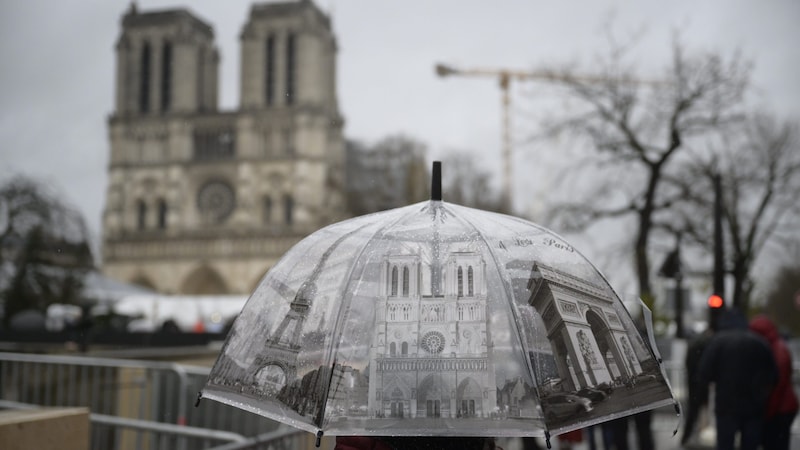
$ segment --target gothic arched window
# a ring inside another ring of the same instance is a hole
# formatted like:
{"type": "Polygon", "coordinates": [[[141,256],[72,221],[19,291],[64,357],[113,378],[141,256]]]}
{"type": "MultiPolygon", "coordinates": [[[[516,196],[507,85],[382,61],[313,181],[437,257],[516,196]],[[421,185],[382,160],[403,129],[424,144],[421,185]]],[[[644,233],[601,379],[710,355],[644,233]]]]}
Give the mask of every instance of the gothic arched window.
{"type": "Polygon", "coordinates": [[[396,353],[396,345],[393,341],[390,345],[390,355],[395,355],[396,353]]]}
{"type": "Polygon", "coordinates": [[[397,296],[398,290],[398,270],[396,266],[394,266],[393,268],[392,266],[391,277],[391,296],[397,296]]]}
{"type": "Polygon", "coordinates": [[[203,48],[198,49],[197,68],[197,99],[198,109],[202,110],[205,109],[206,104],[205,93],[205,49],[203,48]]]}
{"type": "Polygon", "coordinates": [[[286,71],[285,90],[286,104],[291,105],[295,103],[296,92],[296,39],[295,34],[292,33],[288,35],[286,45],[286,71]]]}
{"type": "Polygon", "coordinates": [[[171,105],[172,89],[172,45],[168,42],[164,42],[162,49],[161,83],[161,111],[168,111],[171,105]]]}
{"type": "Polygon", "coordinates": [[[470,297],[474,296],[474,279],[473,270],[472,266],[468,266],[468,294],[470,297]]]}
{"type": "Polygon", "coordinates": [[[461,297],[463,296],[463,271],[461,266],[459,266],[457,272],[457,276],[458,296],[461,297]]]}
{"type": "Polygon", "coordinates": [[[265,84],[265,101],[268,106],[273,105],[274,101],[275,77],[275,35],[270,35],[267,39],[265,45],[265,84]]]}
{"type": "Polygon", "coordinates": [[[409,271],[408,267],[404,267],[403,270],[402,292],[404,297],[408,297],[409,295],[409,271]]]}
{"type": "Polygon", "coordinates": [[[286,225],[291,225],[293,221],[293,198],[287,193],[284,197],[284,219],[286,225]]]}
{"type": "Polygon", "coordinates": [[[401,347],[401,354],[403,355],[407,355],[408,353],[408,343],[406,342],[402,342],[401,347]]]}
{"type": "Polygon", "coordinates": [[[166,201],[163,199],[159,199],[158,204],[158,228],[164,230],[167,226],[167,214],[168,210],[166,201]]]}
{"type": "Polygon", "coordinates": [[[139,200],[137,203],[137,229],[142,230],[146,228],[147,218],[147,206],[144,200],[139,200]]]}
{"type": "Polygon", "coordinates": [[[262,215],[262,220],[264,224],[269,224],[272,220],[272,200],[270,196],[265,196],[263,200],[262,207],[263,208],[262,215]]]}
{"type": "Polygon", "coordinates": [[[145,42],[141,54],[141,58],[139,80],[139,108],[140,112],[145,113],[149,111],[150,107],[150,83],[151,61],[151,48],[149,42],[145,42]]]}

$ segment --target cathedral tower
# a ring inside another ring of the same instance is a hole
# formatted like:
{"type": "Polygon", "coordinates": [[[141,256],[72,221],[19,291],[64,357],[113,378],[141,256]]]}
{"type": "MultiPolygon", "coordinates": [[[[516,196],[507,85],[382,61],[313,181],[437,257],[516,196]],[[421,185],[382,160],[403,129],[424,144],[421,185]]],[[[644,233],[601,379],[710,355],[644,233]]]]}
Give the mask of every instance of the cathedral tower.
{"type": "Polygon", "coordinates": [[[116,96],[114,112],[109,119],[110,153],[107,194],[103,222],[103,271],[114,279],[141,284],[167,294],[248,294],[267,270],[295,243],[320,227],[344,218],[342,120],[336,99],[334,78],[336,49],[329,18],[309,0],[253,5],[241,34],[242,67],[240,108],[233,111],[218,111],[218,55],[211,26],[187,10],[138,11],[133,5],[121,19],[122,30],[116,46],[116,96]]]}
{"type": "Polygon", "coordinates": [[[187,113],[217,110],[217,76],[218,56],[214,44],[213,28],[184,9],[139,13],[133,4],[122,20],[123,31],[116,45],[116,97],[115,114],[119,116],[142,115],[161,115],[171,113],[187,113]]]}
{"type": "Polygon", "coordinates": [[[335,85],[335,64],[336,42],[330,27],[329,18],[307,0],[294,3],[278,3],[258,4],[251,7],[250,16],[241,33],[241,73],[240,96],[242,110],[265,109],[278,109],[290,107],[302,107],[313,110],[335,113],[336,108],[335,85]]]}

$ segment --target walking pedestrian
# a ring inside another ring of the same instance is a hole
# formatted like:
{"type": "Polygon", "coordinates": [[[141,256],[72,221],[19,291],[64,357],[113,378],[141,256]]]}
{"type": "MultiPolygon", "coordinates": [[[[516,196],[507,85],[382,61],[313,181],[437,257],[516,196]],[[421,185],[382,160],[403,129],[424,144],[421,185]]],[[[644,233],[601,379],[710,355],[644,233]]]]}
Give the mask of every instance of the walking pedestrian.
{"type": "Polygon", "coordinates": [[[607,422],[611,430],[611,448],[614,450],[627,450],[630,448],[629,441],[629,420],[633,421],[636,433],[637,447],[640,450],[655,450],[655,444],[651,426],[652,418],[652,411],[645,411],[632,416],[615,419],[607,422]]]}
{"type": "Polygon", "coordinates": [[[713,383],[715,391],[715,412],[718,450],[732,450],[737,432],[740,436],[740,449],[745,450],[755,450],[760,446],[765,412],[769,395],[777,380],[777,369],[772,352],[764,339],[749,331],[746,318],[736,310],[729,310],[720,317],[719,330],[710,340],[700,362],[699,372],[700,382],[706,385],[713,383]]]}
{"type": "Polygon", "coordinates": [[[765,421],[762,438],[762,443],[765,450],[789,450],[791,426],[798,411],[798,400],[792,384],[792,359],[791,354],[773,322],[766,315],[758,315],[750,321],[750,329],[765,338],[770,346],[777,365],[778,373],[778,380],[769,397],[767,405],[765,421]]]}
{"type": "Polygon", "coordinates": [[[710,327],[691,341],[686,354],[685,363],[688,392],[688,399],[686,419],[682,437],[681,444],[685,446],[693,435],[695,426],[702,410],[708,404],[708,387],[699,381],[698,372],[699,364],[703,353],[712,335],[710,327]]]}

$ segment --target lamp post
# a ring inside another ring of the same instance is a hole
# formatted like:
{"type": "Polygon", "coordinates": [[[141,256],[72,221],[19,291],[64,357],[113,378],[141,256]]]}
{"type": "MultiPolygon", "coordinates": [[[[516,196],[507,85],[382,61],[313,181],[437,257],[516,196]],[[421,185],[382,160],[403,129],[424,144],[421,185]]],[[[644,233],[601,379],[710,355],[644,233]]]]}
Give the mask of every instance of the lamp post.
{"type": "Polygon", "coordinates": [[[681,235],[679,234],[676,241],[676,247],[675,251],[677,255],[677,270],[675,274],[675,297],[674,295],[675,304],[676,337],[681,338],[685,338],[685,333],[683,317],[684,307],[683,300],[683,288],[682,284],[683,274],[683,269],[680,255],[681,235]]]}
{"type": "Polygon", "coordinates": [[[681,234],[677,233],[675,249],[668,255],[658,273],[665,278],[674,279],[674,301],[675,311],[676,337],[681,338],[685,337],[685,331],[683,317],[684,307],[683,288],[682,284],[684,272],[680,254],[681,246],[681,234]]]}
{"type": "Polygon", "coordinates": [[[715,198],[714,205],[714,218],[713,222],[714,238],[714,258],[713,281],[713,293],[708,302],[709,310],[709,325],[711,329],[717,330],[720,315],[726,307],[725,296],[725,287],[724,278],[725,274],[724,265],[724,240],[722,224],[722,200],[721,177],[719,173],[714,173],[712,177],[715,198]]]}

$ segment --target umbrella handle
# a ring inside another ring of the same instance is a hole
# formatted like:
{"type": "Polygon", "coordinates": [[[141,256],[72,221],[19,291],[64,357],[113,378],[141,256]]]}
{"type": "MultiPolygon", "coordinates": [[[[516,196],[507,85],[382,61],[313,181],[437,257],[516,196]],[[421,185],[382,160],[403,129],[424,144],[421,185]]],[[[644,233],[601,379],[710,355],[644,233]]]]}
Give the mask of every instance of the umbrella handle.
{"type": "Polygon", "coordinates": [[[323,431],[322,430],[318,430],[316,434],[316,436],[315,447],[318,448],[321,446],[321,439],[323,435],[323,431]]]}

